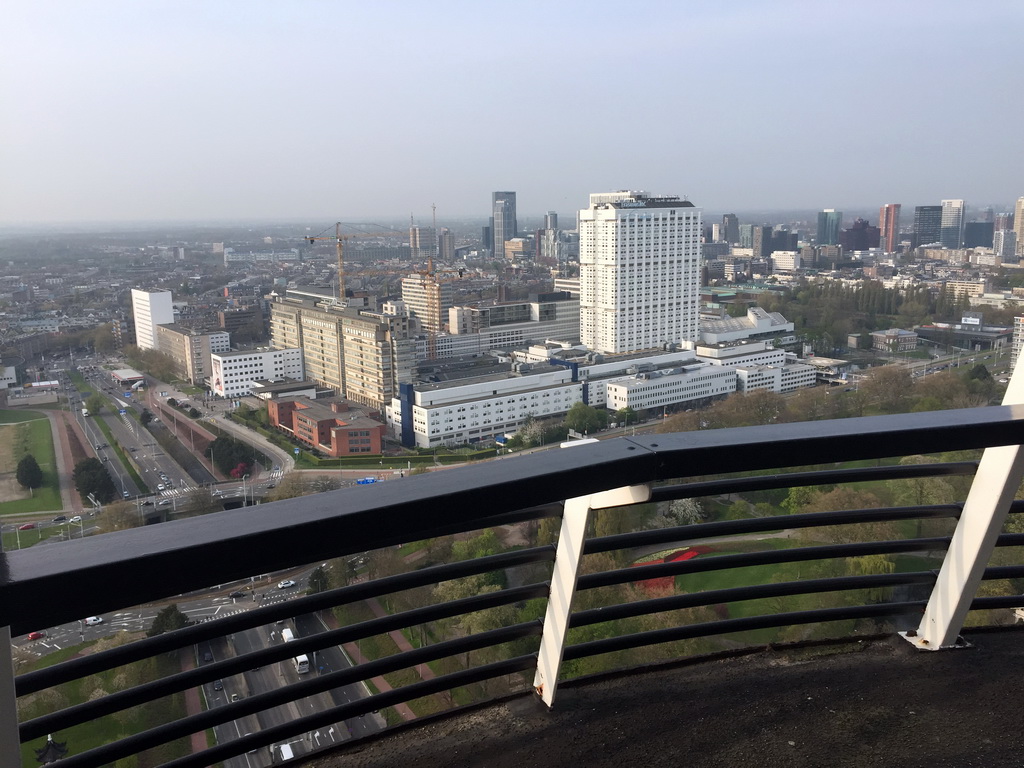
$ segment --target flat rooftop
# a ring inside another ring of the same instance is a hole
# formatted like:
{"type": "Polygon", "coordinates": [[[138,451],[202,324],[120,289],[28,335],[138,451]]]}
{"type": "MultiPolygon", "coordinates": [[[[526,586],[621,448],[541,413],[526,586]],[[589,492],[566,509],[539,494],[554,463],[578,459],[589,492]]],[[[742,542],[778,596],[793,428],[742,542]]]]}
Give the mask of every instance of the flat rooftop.
{"type": "Polygon", "coordinates": [[[1021,672],[1024,667],[1024,626],[965,633],[970,649],[937,652],[917,651],[897,635],[798,647],[767,648],[745,655],[682,663],[560,686],[554,710],[548,711],[531,693],[444,717],[398,727],[373,740],[364,741],[303,763],[318,768],[392,768],[399,765],[456,768],[531,768],[537,766],[587,766],[591,768],[644,768],[690,766],[718,768],[862,768],[866,766],[1019,768],[1024,762],[1024,729],[1020,728],[1021,672]]]}

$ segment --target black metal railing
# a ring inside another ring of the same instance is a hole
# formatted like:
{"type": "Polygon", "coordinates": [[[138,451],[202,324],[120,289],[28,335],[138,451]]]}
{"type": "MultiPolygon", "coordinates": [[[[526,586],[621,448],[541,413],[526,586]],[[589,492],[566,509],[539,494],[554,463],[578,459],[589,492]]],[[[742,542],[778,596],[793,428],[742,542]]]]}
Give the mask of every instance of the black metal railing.
{"type": "MultiPolygon", "coordinates": [[[[526,456],[221,513],[3,555],[0,564],[0,620],[14,635],[132,606],[161,601],[214,585],[399,544],[561,516],[561,501],[627,485],[654,484],[652,502],[795,487],[972,474],[975,462],[836,468],[846,462],[1024,443],[1024,407],[1003,407],[628,438],[526,456]],[[730,472],[775,472],[705,480],[726,469],[730,472]],[[828,468],[780,472],[827,463],[828,468]]],[[[511,644],[513,655],[416,682],[281,723],[166,763],[177,766],[206,765],[334,723],[444,691],[511,675],[526,690],[543,624],[535,618],[436,642],[266,691],[164,724],[65,759],[67,766],[98,766],[236,719],[386,673],[511,644]]],[[[18,676],[13,684],[20,698],[136,662],[283,620],[458,579],[528,567],[549,574],[555,547],[544,544],[481,558],[437,565],[251,610],[107,650],[18,676]]],[[[271,663],[395,631],[544,599],[550,587],[544,574],[537,581],[350,624],[204,665],[44,714],[18,725],[18,739],[26,742],[271,663]]],[[[571,616],[570,630],[670,611],[813,594],[902,589],[927,593],[936,579],[934,570],[817,578],[668,595],[581,610],[571,616]]],[[[758,533],[913,520],[958,520],[962,507],[959,502],[747,518],[590,538],[583,549],[587,555],[758,533]]],[[[949,544],[948,535],[845,543],[814,544],[624,567],[579,576],[578,591],[721,570],[901,553],[943,554],[949,544]]],[[[913,598],[702,621],[567,644],[566,661],[659,644],[732,633],[840,621],[879,620],[908,621],[922,612],[925,600],[913,598]]],[[[976,598],[976,608],[1008,608],[1024,604],[1019,595],[976,598]]],[[[1024,566],[990,566],[986,579],[1021,578],[1024,566]]],[[[1024,546],[1024,534],[1002,534],[999,546],[1024,546]]]]}

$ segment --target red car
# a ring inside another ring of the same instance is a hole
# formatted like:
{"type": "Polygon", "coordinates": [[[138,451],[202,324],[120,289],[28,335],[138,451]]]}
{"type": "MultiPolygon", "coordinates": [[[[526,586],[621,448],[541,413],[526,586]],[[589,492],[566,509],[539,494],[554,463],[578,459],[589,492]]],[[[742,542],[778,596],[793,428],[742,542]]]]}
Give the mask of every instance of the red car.
{"type": "Polygon", "coordinates": [[[35,631],[28,634],[27,637],[28,640],[38,640],[46,638],[46,633],[43,631],[35,631]]]}
{"type": "Polygon", "coordinates": [[[36,528],[36,523],[27,523],[19,526],[18,530],[31,530],[36,528]]]}

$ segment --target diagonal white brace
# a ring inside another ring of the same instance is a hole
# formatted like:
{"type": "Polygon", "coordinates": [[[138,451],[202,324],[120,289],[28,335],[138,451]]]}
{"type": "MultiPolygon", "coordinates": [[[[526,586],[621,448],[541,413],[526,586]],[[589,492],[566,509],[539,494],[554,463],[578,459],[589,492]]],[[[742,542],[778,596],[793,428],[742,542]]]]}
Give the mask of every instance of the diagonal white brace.
{"type": "MultiPolygon", "coordinates": [[[[1024,475],[1024,449],[1019,445],[988,447],[983,453],[978,469],[917,632],[899,633],[919,649],[934,650],[957,647],[957,640],[1018,488],[1024,475]]],[[[1024,367],[1017,362],[1003,400],[1003,405],[1024,404],[1024,367]]]]}
{"type": "Polygon", "coordinates": [[[553,706],[564,649],[590,510],[625,506],[648,501],[650,497],[650,488],[647,484],[620,488],[565,500],[562,521],[556,552],[534,684],[535,689],[549,707],[553,706]]]}

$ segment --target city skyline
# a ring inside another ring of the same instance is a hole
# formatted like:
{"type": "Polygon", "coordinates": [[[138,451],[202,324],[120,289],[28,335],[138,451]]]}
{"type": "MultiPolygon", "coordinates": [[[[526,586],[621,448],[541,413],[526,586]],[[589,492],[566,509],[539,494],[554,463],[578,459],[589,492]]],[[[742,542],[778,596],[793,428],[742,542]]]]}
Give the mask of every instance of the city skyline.
{"type": "Polygon", "coordinates": [[[1010,204],[1019,197],[1024,151],[1015,133],[1018,116],[1004,89],[1020,64],[1019,41],[1024,5],[996,0],[965,8],[952,2],[862,3],[850,7],[793,0],[776,4],[655,3],[636,14],[609,3],[522,4],[515,15],[496,7],[462,4],[374,6],[324,5],[232,4],[104,2],[96,6],[45,0],[7,9],[8,57],[20,65],[0,72],[0,95],[9,108],[0,135],[0,222],[343,220],[412,214],[424,224],[436,203],[439,219],[487,215],[493,190],[516,190],[520,217],[577,211],[594,189],[638,189],[685,196],[706,211],[814,209],[869,210],[893,199],[907,208],[952,197],[977,206],[1010,204]],[[986,117],[964,108],[935,113],[951,92],[969,93],[986,117]],[[491,38],[499,13],[505,46],[491,38]],[[487,120],[499,108],[507,120],[487,120]]]}

